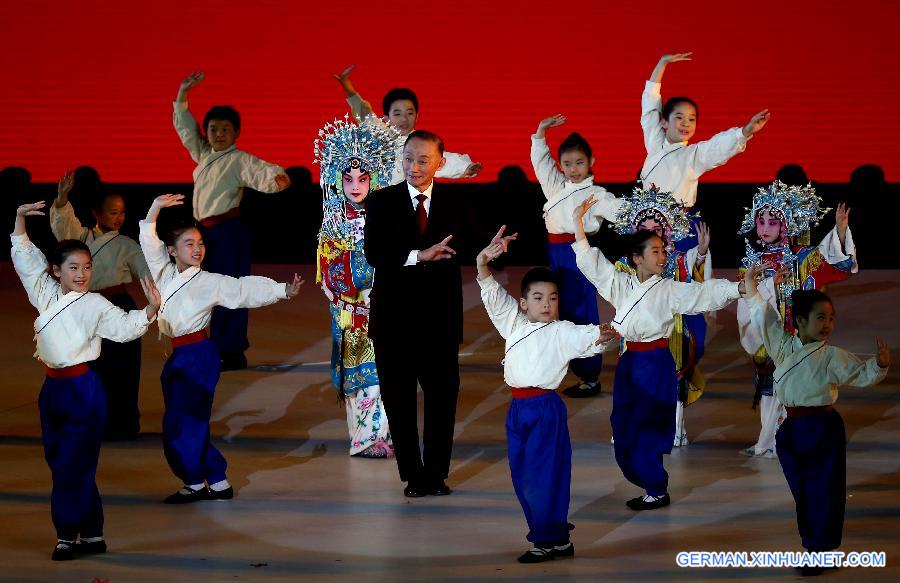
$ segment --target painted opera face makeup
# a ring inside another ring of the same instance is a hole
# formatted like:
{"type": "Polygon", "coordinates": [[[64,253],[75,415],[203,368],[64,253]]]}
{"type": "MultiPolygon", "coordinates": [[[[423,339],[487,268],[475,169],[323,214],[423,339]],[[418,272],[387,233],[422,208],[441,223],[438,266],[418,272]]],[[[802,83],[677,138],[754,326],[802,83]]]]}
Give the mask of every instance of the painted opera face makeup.
{"type": "Polygon", "coordinates": [[[776,214],[772,213],[768,210],[764,210],[757,214],[756,221],[756,232],[759,239],[762,243],[767,244],[779,243],[784,239],[786,230],[783,220],[776,214]]]}
{"type": "Polygon", "coordinates": [[[358,160],[353,158],[350,168],[342,174],[342,186],[344,195],[347,200],[356,205],[362,205],[370,191],[370,176],[368,172],[363,171],[358,160]]]}

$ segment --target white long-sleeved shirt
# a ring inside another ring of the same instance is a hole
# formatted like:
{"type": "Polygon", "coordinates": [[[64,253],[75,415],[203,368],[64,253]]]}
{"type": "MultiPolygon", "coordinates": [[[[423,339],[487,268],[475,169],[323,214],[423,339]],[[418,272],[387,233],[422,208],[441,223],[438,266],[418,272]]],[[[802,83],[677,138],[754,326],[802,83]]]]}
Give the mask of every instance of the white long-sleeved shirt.
{"type": "Polygon", "coordinates": [[[26,291],[30,302],[38,311],[39,315],[34,324],[37,346],[36,356],[50,368],[62,368],[95,360],[100,356],[102,338],[120,342],[128,342],[143,335],[150,323],[144,310],[133,310],[127,313],[115,306],[101,295],[93,293],[81,293],[73,291],[63,294],[61,284],[48,273],[48,263],[42,252],[24,235],[11,235],[12,248],[11,256],[15,269],[26,291]]]}
{"type": "Polygon", "coordinates": [[[160,290],[162,300],[158,318],[160,331],[168,337],[176,337],[206,329],[209,324],[213,307],[220,306],[231,309],[259,307],[269,305],[286,298],[286,285],[265,277],[251,276],[236,278],[204,271],[197,267],[191,267],[179,273],[166,251],[166,247],[156,234],[156,222],[140,221],[140,244],[146,258],[152,276],[160,290]]]}
{"type": "Polygon", "coordinates": [[[545,224],[549,233],[558,234],[575,234],[574,211],[592,194],[599,202],[587,212],[583,220],[586,234],[595,234],[599,229],[603,219],[614,221],[623,200],[615,197],[612,193],[594,183],[592,175],[577,183],[569,181],[559,169],[549,150],[545,139],[532,134],[531,141],[531,159],[535,173],[547,201],[543,207],[545,224]]]}
{"type": "MultiPolygon", "coordinates": [[[[836,226],[823,238],[817,249],[825,262],[834,265],[847,261],[851,261],[850,273],[856,273],[858,269],[855,246],[849,226],[845,235],[845,245],[841,245],[836,226]]],[[[740,298],[737,305],[737,318],[740,342],[745,351],[751,355],[756,354],[763,345],[763,338],[758,327],[751,324],[749,304],[746,298],[740,298]]],[[[758,290],[761,297],[771,305],[773,309],[778,310],[778,298],[772,277],[768,277],[759,283],[758,290]]]]}
{"type": "Polygon", "coordinates": [[[735,127],[719,133],[707,140],[691,144],[687,142],[670,143],[666,137],[661,118],[662,106],[661,83],[647,81],[642,96],[642,106],[641,123],[647,155],[640,174],[641,181],[645,188],[654,183],[660,190],[670,192],[676,200],[688,207],[695,205],[699,177],[704,173],[727,162],[731,158],[745,149],[748,139],[743,135],[742,128],[735,127]]]}
{"type": "MultiPolygon", "coordinates": [[[[469,155],[445,151],[443,156],[446,160],[444,166],[436,172],[435,177],[439,178],[456,179],[463,178],[467,169],[473,163],[469,155]]],[[[346,99],[354,116],[363,119],[373,110],[370,103],[357,94],[346,99]]],[[[395,150],[395,164],[389,185],[399,184],[405,180],[402,164],[403,148],[405,143],[405,139],[399,142],[395,150]]],[[[379,123],[384,123],[379,117],[379,123]]]]}
{"type": "Polygon", "coordinates": [[[674,316],[678,314],[688,315],[721,309],[740,296],[739,283],[721,279],[708,279],[701,283],[693,282],[678,282],[668,278],[664,279],[655,275],[642,282],[633,274],[617,271],[599,249],[590,247],[586,240],[581,240],[572,244],[576,254],[576,264],[589,281],[596,287],[600,295],[617,310],[612,325],[626,341],[648,342],[669,337],[672,333],[674,316]]]}
{"type": "Polygon", "coordinates": [[[193,172],[194,187],[193,202],[193,214],[195,219],[200,220],[225,213],[239,206],[243,195],[243,188],[248,187],[260,192],[273,193],[281,190],[274,178],[285,173],[282,167],[265,161],[247,152],[237,149],[234,145],[222,151],[215,152],[200,132],[197,122],[189,110],[187,102],[173,102],[174,110],[173,119],[175,128],[184,146],[197,166],[193,172]]]}
{"type": "Polygon", "coordinates": [[[509,386],[518,388],[531,387],[554,390],[558,387],[565,377],[571,359],[588,357],[600,353],[606,348],[606,343],[599,345],[595,344],[600,335],[600,328],[596,325],[577,325],[567,321],[557,320],[549,323],[531,322],[519,308],[518,302],[491,276],[482,280],[477,280],[481,289],[481,297],[491,321],[505,341],[504,380],[509,386]]]}
{"type": "Polygon", "coordinates": [[[121,284],[126,284],[150,274],[149,270],[138,243],[129,237],[121,234],[117,231],[102,232],[99,228],[89,229],[83,226],[76,216],[72,204],[68,203],[61,208],[51,205],[49,216],[51,229],[57,240],[76,239],[86,243],[92,254],[93,273],[90,284],[90,291],[97,291],[121,284]]]}
{"type": "Polygon", "coordinates": [[[818,341],[803,344],[798,336],[787,333],[777,311],[758,294],[748,299],[752,324],[759,329],[768,353],[776,365],[774,373],[774,391],[779,401],[787,407],[806,407],[832,405],[837,399],[839,385],[863,387],[875,384],[884,379],[888,370],[879,366],[875,358],[864,360],[845,350],[818,341]]]}

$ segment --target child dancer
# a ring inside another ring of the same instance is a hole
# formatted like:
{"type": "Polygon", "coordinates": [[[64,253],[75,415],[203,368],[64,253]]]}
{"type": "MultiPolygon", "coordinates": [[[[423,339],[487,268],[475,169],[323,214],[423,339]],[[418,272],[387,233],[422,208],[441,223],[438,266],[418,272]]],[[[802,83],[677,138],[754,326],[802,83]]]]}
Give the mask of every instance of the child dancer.
{"type": "Polygon", "coordinates": [[[522,295],[518,302],[493,278],[487,264],[504,253],[508,245],[517,235],[503,236],[505,225],[476,259],[481,297],[490,318],[505,342],[504,379],[512,389],[512,399],[506,421],[508,456],[514,489],[525,514],[529,529],[527,538],[535,546],[518,558],[519,563],[536,563],[574,555],[574,547],[569,539],[568,517],[571,475],[571,446],[568,432],[566,407],[555,391],[565,376],[570,360],[588,357],[603,350],[616,335],[608,325],[578,325],[558,319],[559,300],[556,274],[545,268],[535,268],[526,273],[521,284],[522,295]]]}
{"type": "MultiPolygon", "coordinates": [[[[778,430],[776,440],[778,457],[796,503],[797,523],[803,547],[812,552],[832,551],[841,545],[846,497],[846,438],[843,420],[834,407],[840,385],[863,387],[875,384],[884,379],[890,363],[890,353],[886,344],[878,337],[876,356],[865,361],[850,353],[827,343],[834,326],[835,310],[830,298],[819,290],[797,290],[792,293],[792,319],[796,334],[787,331],[778,311],[757,292],[756,279],[764,269],[775,267],[770,262],[749,267],[744,275],[752,324],[762,336],[765,347],[775,363],[774,384],[778,400],[786,407],[787,417],[778,430]]],[[[805,566],[800,569],[803,575],[821,575],[822,567],[805,566]]],[[[787,269],[781,268],[778,277],[786,275],[787,269]]]]}
{"type": "Polygon", "coordinates": [[[362,120],[358,125],[344,120],[326,125],[315,143],[315,160],[321,167],[320,183],[323,191],[323,222],[319,233],[317,279],[330,302],[332,339],[331,374],[341,400],[345,403],[351,441],[350,455],[384,458],[393,456],[393,451],[387,419],[381,398],[372,342],[368,335],[369,298],[375,273],[366,260],[364,247],[365,201],[371,192],[386,185],[394,166],[395,146],[400,137],[399,130],[362,120]]]}
{"type": "Polygon", "coordinates": [[[744,150],[749,139],[764,127],[770,118],[768,109],[758,112],[743,128],[735,127],[717,134],[708,140],[692,144],[688,144],[695,132],[698,119],[698,106],[692,99],[685,97],[670,97],[663,106],[661,94],[661,83],[664,71],[669,63],[691,60],[692,52],[662,56],[645,85],[641,100],[642,104],[641,122],[647,156],[640,173],[640,180],[646,188],[654,184],[663,191],[672,193],[673,197],[689,209],[695,204],[697,196],[697,186],[700,175],[727,162],[730,158],[744,150]]]}
{"type": "MultiPolygon", "coordinates": [[[[214,106],[205,114],[201,130],[188,108],[188,93],[205,79],[204,72],[194,72],[181,82],[174,104],[174,126],[184,146],[197,166],[194,171],[193,217],[204,227],[205,242],[208,246],[207,268],[212,272],[240,278],[251,274],[250,229],[240,215],[240,205],[245,187],[266,193],[280,192],[290,185],[290,180],[282,167],[265,161],[236,147],[235,143],[240,134],[240,115],[233,107],[226,105],[214,106]]],[[[233,311],[218,307],[214,310],[210,332],[212,340],[221,354],[223,371],[245,368],[247,364],[245,353],[250,344],[247,337],[248,315],[246,308],[233,311]]]]}
{"type": "Polygon", "coordinates": [[[95,478],[107,410],[101,379],[86,365],[100,355],[102,337],[118,342],[128,342],[143,335],[155,317],[160,304],[160,294],[149,279],[141,281],[149,304],[144,310],[122,311],[99,294],[89,293],[92,276],[92,260],[90,250],[82,241],[62,240],[48,260],[28,238],[25,227],[25,216],[44,215],[45,202],[21,205],[16,212],[15,227],[11,235],[13,263],[32,304],[40,312],[35,324],[36,355],[46,366],[47,375],[39,396],[42,435],[45,457],[52,473],[51,513],[58,540],[52,555],[53,560],[71,560],[76,553],[105,553],[102,503],[95,478]]]}
{"type": "MultiPolygon", "coordinates": [[[[138,242],[118,232],[125,219],[125,201],[120,194],[108,193],[90,202],[96,226],[90,229],[83,226],[76,216],[68,197],[74,186],[75,171],[68,171],[59,182],[58,195],[50,210],[50,226],[57,240],[76,239],[85,243],[91,251],[93,273],[90,290],[101,294],[118,307],[127,311],[136,309],[136,304],[125,285],[150,275],[138,242]]],[[[103,339],[100,356],[92,365],[100,378],[105,391],[108,409],[107,422],[104,438],[110,440],[124,440],[135,439],[140,430],[138,401],[141,361],[141,340],[139,338],[127,343],[121,343],[103,339]]]]}
{"type": "MultiPolygon", "coordinates": [[[[577,268],[571,244],[576,239],[573,213],[590,195],[599,200],[592,213],[585,218],[585,230],[589,235],[598,232],[603,219],[614,220],[621,201],[605,189],[595,184],[592,171],[595,161],[589,143],[577,133],[570,134],[558,147],[558,164],[553,158],[545,138],[546,130],[563,125],[567,119],[561,113],[541,120],[531,140],[531,158],[535,174],[547,199],[544,209],[544,216],[548,237],[549,268],[558,275],[560,286],[560,317],[576,324],[599,324],[599,318],[595,289],[577,268]]],[[[570,366],[581,382],[562,391],[568,396],[577,398],[594,396],[600,393],[599,377],[602,366],[602,354],[575,360],[570,366]]]]}
{"type": "MultiPolygon", "coordinates": [[[[829,209],[820,208],[820,200],[812,186],[789,186],[776,181],[764,189],[760,188],[753,198],[752,208],[748,210],[739,233],[747,233],[755,229],[756,238],[753,243],[746,241],[746,255],[742,261],[744,268],[768,261],[775,267],[764,272],[764,281],[759,287],[761,296],[781,314],[787,333],[794,333],[791,314],[791,292],[797,289],[822,289],[828,284],[844,280],[857,271],[853,239],[848,225],[850,209],[842,204],[838,206],[835,226],[816,247],[799,245],[793,242],[808,235],[810,228],[816,225],[829,209]],[[779,285],[775,285],[773,275],[783,267],[787,269],[788,277],[779,285]]],[[[779,424],[784,417],[784,409],[774,395],[773,376],[775,365],[767,352],[757,328],[750,323],[750,312],[746,301],[739,300],[737,314],[741,344],[753,361],[755,393],[753,403],[760,408],[761,429],[756,444],[742,451],[743,456],[775,458],[775,435],[779,424]]]]}
{"type": "Polygon", "coordinates": [[[686,283],[660,277],[666,265],[667,255],[662,239],[652,231],[640,231],[632,236],[628,258],[635,274],[619,273],[598,249],[589,247],[581,220],[596,201],[589,197],[576,212],[576,241],[573,245],[578,266],[596,287],[600,295],[617,309],[612,324],[626,342],[626,350],[616,365],[613,408],[611,419],[616,459],[626,479],[646,490],[645,495],[629,500],[626,505],[633,510],[655,509],[669,504],[668,479],[661,456],[671,452],[675,435],[675,419],[677,396],[677,377],[668,338],[672,334],[674,316],[678,314],[694,314],[720,309],[743,294],[744,284],[718,279],[707,279],[702,283],[686,283]]]}
{"type": "MultiPolygon", "coordinates": [[[[399,184],[405,180],[402,164],[402,152],[406,137],[415,130],[419,114],[419,103],[416,94],[409,88],[393,88],[383,97],[382,108],[386,121],[396,127],[404,138],[398,141],[395,150],[395,164],[390,179],[389,185],[399,184]]],[[[444,151],[443,156],[446,161],[444,166],[434,175],[439,178],[454,179],[475,177],[480,173],[483,167],[481,163],[473,163],[469,155],[444,151]]],[[[349,76],[356,65],[351,65],[340,74],[333,75],[343,88],[353,116],[360,121],[373,114],[372,122],[384,123],[374,113],[371,103],[362,98],[356,90],[349,76]]]]}
{"type": "Polygon", "coordinates": [[[160,332],[171,339],[173,351],[165,364],[161,377],[165,406],[163,421],[164,453],[171,468],[185,486],[165,499],[166,504],[180,504],[210,499],[225,500],[233,498],[233,490],[226,477],[226,460],[210,441],[210,418],[215,389],[221,368],[218,350],[208,338],[206,331],[214,307],[221,306],[231,309],[260,307],[297,296],[303,281],[296,273],[291,283],[280,284],[268,278],[251,276],[236,278],[200,270],[205,253],[204,241],[198,227],[188,226],[176,229],[168,235],[165,244],[156,233],[156,220],[161,209],[182,204],[184,196],[166,194],[156,198],[141,223],[139,240],[153,277],[161,289],[162,301],[159,317],[160,332]]]}
{"type": "MultiPolygon", "coordinates": [[[[669,193],[661,192],[655,186],[645,190],[635,188],[633,194],[623,200],[616,217],[612,225],[619,234],[627,235],[646,230],[653,231],[663,240],[667,254],[667,263],[661,275],[679,282],[704,282],[706,272],[711,274],[712,266],[709,250],[709,230],[703,222],[696,223],[699,244],[684,252],[675,250],[676,243],[691,235],[692,225],[691,218],[684,209],[669,193]]],[[[678,382],[678,399],[676,407],[674,448],[688,445],[683,409],[701,397],[705,387],[705,380],[697,365],[704,352],[706,325],[702,315],[695,317],[678,314],[673,317],[673,329],[668,343],[675,363],[678,382]]],[[[616,270],[628,273],[635,272],[625,257],[615,263],[616,270]]]]}

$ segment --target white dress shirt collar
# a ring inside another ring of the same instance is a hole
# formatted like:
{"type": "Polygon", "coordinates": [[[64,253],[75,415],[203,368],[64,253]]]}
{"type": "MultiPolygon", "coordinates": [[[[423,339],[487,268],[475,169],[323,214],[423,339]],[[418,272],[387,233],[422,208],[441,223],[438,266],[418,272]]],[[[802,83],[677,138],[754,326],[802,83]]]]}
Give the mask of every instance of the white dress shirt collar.
{"type": "Polygon", "coordinates": [[[426,188],[424,192],[420,192],[413,186],[407,182],[406,183],[410,195],[413,200],[416,200],[416,197],[421,194],[426,196],[427,200],[431,198],[434,183],[433,179],[431,184],[426,188]]]}

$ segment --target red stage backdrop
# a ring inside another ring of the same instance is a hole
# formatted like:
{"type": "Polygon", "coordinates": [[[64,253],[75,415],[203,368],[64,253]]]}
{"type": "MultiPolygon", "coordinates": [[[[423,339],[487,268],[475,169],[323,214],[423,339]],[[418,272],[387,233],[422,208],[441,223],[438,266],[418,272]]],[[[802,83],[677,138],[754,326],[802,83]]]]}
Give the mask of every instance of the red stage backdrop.
{"type": "Polygon", "coordinates": [[[411,86],[421,101],[420,127],[442,134],[450,151],[465,152],[486,166],[479,180],[493,180],[504,165],[518,164],[530,173],[529,138],[540,118],[563,111],[570,122],[549,135],[553,147],[568,131],[579,130],[596,148],[598,180],[632,181],[644,158],[639,121],[641,88],[661,53],[694,51],[694,62],[670,65],[664,80],[663,95],[686,94],[700,103],[699,140],[746,121],[761,108],[771,108],[772,121],[751,143],[746,153],[704,177],[709,182],[767,181],[783,163],[799,163],[818,181],[846,181],[851,170],[862,163],[880,164],[893,181],[900,170],[900,101],[898,7],[892,0],[833,3],[807,0],[747,2],[652,0],[615,3],[592,0],[547,1],[341,2],[199,0],[109,1],[30,0],[4,3],[0,22],[5,48],[0,54],[0,167],[19,165],[30,169],[35,181],[55,181],[66,168],[91,164],[109,182],[190,181],[193,165],[171,126],[171,104],[181,79],[191,70],[206,70],[207,81],[193,92],[192,111],[200,117],[211,104],[230,103],[240,110],[244,124],[238,146],[286,166],[311,166],[312,141],[322,124],[347,111],[341,90],[331,75],[356,62],[355,85],[380,110],[380,99],[391,86],[411,86]]]}

